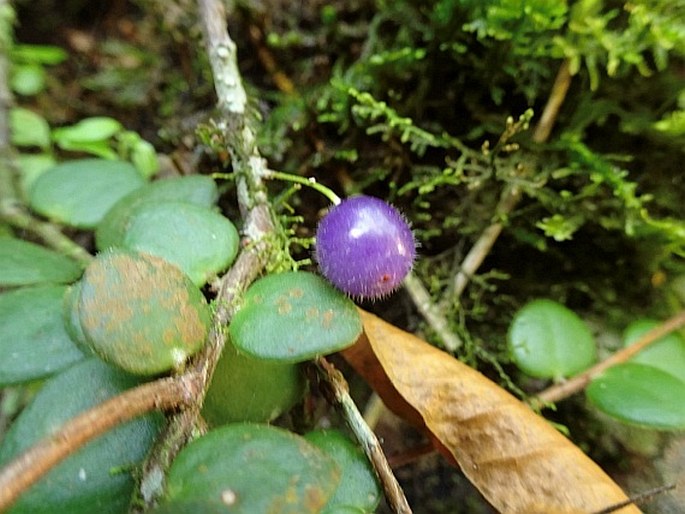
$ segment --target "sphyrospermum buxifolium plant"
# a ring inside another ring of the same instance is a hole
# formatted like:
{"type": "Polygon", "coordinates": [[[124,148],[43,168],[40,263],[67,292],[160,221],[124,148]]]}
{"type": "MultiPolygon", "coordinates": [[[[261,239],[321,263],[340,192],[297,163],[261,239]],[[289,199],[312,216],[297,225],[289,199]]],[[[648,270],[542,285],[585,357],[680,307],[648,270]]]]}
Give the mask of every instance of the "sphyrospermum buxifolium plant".
{"type": "MultiPolygon", "coordinates": [[[[63,421],[91,405],[87,394],[74,403],[72,395],[63,395],[57,403],[53,392],[65,381],[90,383],[97,394],[121,392],[141,382],[140,376],[154,376],[181,370],[188,359],[204,346],[211,323],[211,310],[199,286],[230,265],[238,252],[238,234],[231,222],[212,209],[219,196],[213,180],[202,176],[165,179],[147,183],[134,168],[118,161],[88,159],[65,162],[44,173],[32,191],[31,207],[57,223],[93,230],[100,251],[86,268],[57,253],[6,235],[0,255],[0,285],[18,288],[0,295],[0,316],[11,337],[2,339],[2,351],[14,356],[0,366],[0,382],[5,385],[48,377],[48,382],[17,422],[0,453],[5,462],[44,434],[27,429],[36,423],[35,413],[47,401],[63,421]],[[95,194],[100,202],[98,206],[81,206],[82,194],[95,194]],[[103,386],[110,379],[121,385],[103,386]],[[53,179],[59,187],[48,187],[53,179]]],[[[203,411],[214,428],[249,421],[271,421],[300,401],[305,391],[301,362],[342,349],[356,341],[362,326],[353,302],[321,278],[305,271],[266,275],[247,290],[242,307],[229,328],[230,340],[217,368],[203,411]]],[[[36,505],[52,505],[75,513],[86,512],[95,505],[104,512],[124,512],[132,485],[129,469],[111,477],[106,469],[92,470],[97,462],[115,462],[121,458],[135,466],[149,447],[158,425],[154,417],[122,428],[73,455],[21,501],[13,512],[38,512],[36,505]],[[123,452],[119,431],[137,439],[123,452]]],[[[348,452],[351,460],[359,459],[353,446],[321,450],[292,434],[269,442],[271,432],[258,425],[245,425],[240,433],[257,437],[257,445],[272,444],[282,450],[295,441],[288,464],[299,473],[318,461],[309,472],[323,487],[315,512],[320,512],[335,492],[341,471],[335,461],[348,452]],[[321,475],[319,467],[325,463],[331,475],[321,475]]],[[[198,498],[184,492],[173,495],[173,506],[211,502],[216,498],[198,498]]],[[[263,490],[279,495],[279,477],[260,482],[258,504],[264,500],[263,490]]],[[[206,440],[207,452],[217,455],[226,450],[223,438],[206,440]]],[[[292,512],[304,512],[311,507],[308,496],[292,506],[292,512]]],[[[366,486],[377,491],[374,477],[365,475],[366,486]]],[[[348,492],[339,501],[355,503],[348,492]]],[[[216,484],[233,477],[218,475],[216,484]]],[[[243,500],[242,489],[233,491],[243,500]]],[[[96,396],[94,404],[106,397],[96,396]]]]}

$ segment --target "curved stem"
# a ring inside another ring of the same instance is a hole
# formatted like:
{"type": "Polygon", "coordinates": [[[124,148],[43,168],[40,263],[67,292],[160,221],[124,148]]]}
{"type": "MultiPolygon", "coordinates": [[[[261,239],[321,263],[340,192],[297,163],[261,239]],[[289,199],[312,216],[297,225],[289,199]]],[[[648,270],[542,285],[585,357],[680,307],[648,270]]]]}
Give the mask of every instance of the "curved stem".
{"type": "Polygon", "coordinates": [[[305,177],[277,171],[270,170],[264,178],[270,178],[283,180],[304,185],[313,189],[324,195],[328,199],[335,205],[339,205],[342,199],[329,188],[317,182],[315,178],[311,177],[305,177]]]}
{"type": "Polygon", "coordinates": [[[0,512],[7,508],[28,488],[60,462],[90,441],[113,428],[147,412],[157,409],[163,410],[192,403],[196,397],[197,379],[195,375],[189,374],[180,377],[166,378],[144,384],[108,400],[66,422],[55,434],[46,437],[17,457],[0,470],[0,512]]]}

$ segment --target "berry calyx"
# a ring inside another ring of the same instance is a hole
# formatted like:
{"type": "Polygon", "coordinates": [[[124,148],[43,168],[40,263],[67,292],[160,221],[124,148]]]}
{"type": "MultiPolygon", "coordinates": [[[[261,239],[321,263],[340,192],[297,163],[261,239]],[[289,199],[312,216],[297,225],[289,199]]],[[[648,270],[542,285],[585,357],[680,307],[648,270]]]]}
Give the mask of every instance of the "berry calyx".
{"type": "Polygon", "coordinates": [[[334,206],[326,216],[321,220],[317,229],[315,253],[322,274],[340,290],[360,299],[383,297],[396,289],[411,269],[416,254],[414,237],[409,225],[397,209],[380,199],[362,195],[349,198],[334,206]]]}

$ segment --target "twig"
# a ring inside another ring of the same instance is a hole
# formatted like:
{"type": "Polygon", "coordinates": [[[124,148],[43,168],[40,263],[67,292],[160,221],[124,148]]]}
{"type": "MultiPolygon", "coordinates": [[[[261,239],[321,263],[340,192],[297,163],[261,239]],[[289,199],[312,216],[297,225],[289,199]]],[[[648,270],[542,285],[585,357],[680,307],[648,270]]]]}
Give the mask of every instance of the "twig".
{"type": "Polygon", "coordinates": [[[142,385],[110,399],[68,421],[53,435],[45,438],[17,457],[0,470],[0,512],[9,507],[23,492],[57,464],[91,440],[103,434],[109,430],[140,415],[155,409],[167,409],[194,402],[197,391],[197,381],[195,375],[187,374],[178,377],[162,379],[142,385]]]}
{"type": "MultiPolygon", "coordinates": [[[[452,294],[453,298],[459,298],[463,292],[470,279],[476,272],[491,250],[502,231],[504,225],[502,220],[516,207],[521,197],[521,192],[518,187],[512,186],[505,191],[496,208],[496,216],[497,220],[486,228],[464,259],[459,271],[455,277],[452,294]]],[[[565,99],[569,88],[571,78],[569,64],[565,59],[558,71],[542,115],[532,135],[532,140],[537,143],[543,143],[547,141],[557,117],[559,110],[565,99]]]]}
{"type": "MultiPolygon", "coordinates": [[[[458,299],[491,250],[504,228],[504,221],[517,205],[522,196],[520,188],[514,185],[505,190],[495,210],[497,219],[484,230],[464,259],[453,281],[449,297],[453,300],[458,299]]],[[[436,333],[448,351],[454,351],[462,345],[461,341],[449,328],[449,323],[445,317],[444,310],[448,302],[447,297],[436,306],[432,301],[428,292],[419,279],[410,274],[405,281],[404,286],[426,321],[436,333]]],[[[532,135],[533,142],[544,143],[548,139],[560,108],[567,94],[571,78],[569,64],[565,59],[557,74],[551,92],[540,119],[532,135]]]]}
{"type": "Polygon", "coordinates": [[[205,39],[205,43],[213,74],[219,109],[224,113],[233,113],[243,117],[246,110],[247,96],[241,80],[237,62],[237,50],[235,44],[228,34],[226,27],[226,13],[222,3],[215,0],[197,0],[200,14],[200,21],[205,39]]]}
{"type": "Polygon", "coordinates": [[[324,358],[317,358],[316,363],[318,371],[330,389],[332,398],[341,408],[344,417],[371,463],[385,491],[386,497],[391,508],[396,514],[411,514],[411,509],[402,490],[389,465],[377,438],[365,421],[349,394],[349,387],[341,372],[324,358]]]}
{"type": "Polygon", "coordinates": [[[237,310],[237,298],[262,271],[271,255],[272,249],[268,236],[275,231],[275,223],[261,179],[267,173],[267,167],[256,146],[256,135],[248,123],[247,98],[238,69],[236,47],[226,29],[226,14],[221,0],[198,0],[200,18],[214,79],[221,119],[214,121],[227,145],[236,179],[239,207],[244,221],[243,232],[245,247],[232,267],[220,280],[212,329],[205,347],[192,362],[191,367],[197,374],[199,382],[194,404],[172,416],[164,436],[158,442],[144,465],[139,493],[143,502],[142,509],[150,508],[162,493],[164,482],[157,477],[163,477],[177,454],[192,436],[198,423],[200,408],[213,373],[226,341],[226,326],[237,310]]]}
{"type": "Polygon", "coordinates": [[[566,58],[562,63],[557,73],[551,92],[540,119],[532,134],[532,140],[537,143],[543,143],[547,141],[550,135],[557,118],[560,109],[566,97],[572,78],[570,70],[570,62],[566,58]]]}
{"type": "Polygon", "coordinates": [[[416,275],[411,271],[404,280],[403,286],[412,299],[417,308],[424,318],[442,341],[445,349],[452,352],[458,349],[463,343],[455,333],[449,328],[449,324],[443,313],[437,305],[433,303],[429,293],[416,275]]]}
{"type": "Polygon", "coordinates": [[[656,496],[665,492],[676,489],[676,484],[669,484],[667,485],[661,486],[644,492],[634,496],[625,501],[616,504],[592,513],[593,514],[609,514],[618,511],[624,507],[634,504],[645,503],[643,502],[649,501],[656,496]]]}
{"type": "Polygon", "coordinates": [[[521,190],[516,185],[506,189],[495,210],[497,221],[487,227],[473,246],[464,259],[457,274],[454,279],[453,286],[451,293],[452,298],[459,298],[465,289],[470,279],[476,272],[491,250],[504,227],[503,219],[515,208],[521,197],[521,190]]]}
{"type": "Polygon", "coordinates": [[[550,403],[556,402],[584,389],[593,379],[612,366],[626,361],[651,344],[673,331],[685,326],[685,310],[677,314],[660,325],[650,330],[631,345],[613,354],[608,358],[582,373],[565,382],[553,386],[543,391],[530,401],[537,406],[543,406],[550,403]]]}
{"type": "MultiPolygon", "coordinates": [[[[13,186],[8,185],[6,181],[0,179],[0,189],[2,198],[0,200],[0,219],[13,227],[31,232],[40,238],[46,245],[75,260],[85,267],[95,258],[82,247],[63,234],[57,225],[40,220],[28,213],[21,203],[12,192],[13,186]]],[[[5,161],[0,166],[0,175],[7,173],[12,176],[12,165],[5,161]]]]}

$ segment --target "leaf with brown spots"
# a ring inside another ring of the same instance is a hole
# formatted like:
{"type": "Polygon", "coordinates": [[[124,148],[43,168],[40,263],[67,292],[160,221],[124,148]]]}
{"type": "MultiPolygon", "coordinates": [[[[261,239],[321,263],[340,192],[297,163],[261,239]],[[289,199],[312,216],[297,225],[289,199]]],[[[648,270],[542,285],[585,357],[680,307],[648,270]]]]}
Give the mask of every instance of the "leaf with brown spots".
{"type": "Polygon", "coordinates": [[[179,268],[157,257],[123,250],[111,250],[100,254],[87,268],[78,291],[79,298],[71,305],[77,312],[68,314],[79,322],[85,344],[104,360],[134,374],[152,375],[180,367],[188,357],[198,351],[204,344],[209,328],[211,316],[210,310],[201,292],[179,268]]]}
{"type": "Polygon", "coordinates": [[[332,353],[353,344],[361,332],[361,322],[353,302],[320,277],[311,273],[299,271],[267,275],[250,286],[243,299],[241,308],[228,326],[232,342],[239,351],[258,359],[290,363],[304,362],[318,356],[332,353]]]}
{"type": "MultiPolygon", "coordinates": [[[[414,424],[425,428],[441,452],[452,462],[456,462],[463,472],[493,506],[503,513],[592,513],[627,500],[627,496],[604,472],[578,448],[524,404],[478,372],[460,362],[448,354],[360,309],[365,333],[356,345],[342,353],[348,361],[369,382],[392,410],[414,424]]],[[[621,514],[633,514],[641,512],[634,504],[615,511],[621,514]]]]}
{"type": "Polygon", "coordinates": [[[179,453],[168,472],[166,494],[162,504],[172,504],[191,502],[206,502],[218,511],[236,514],[319,514],[335,492],[340,481],[340,469],[333,458],[300,436],[276,427],[266,425],[246,423],[234,423],[216,429],[193,441],[179,453]]]}

